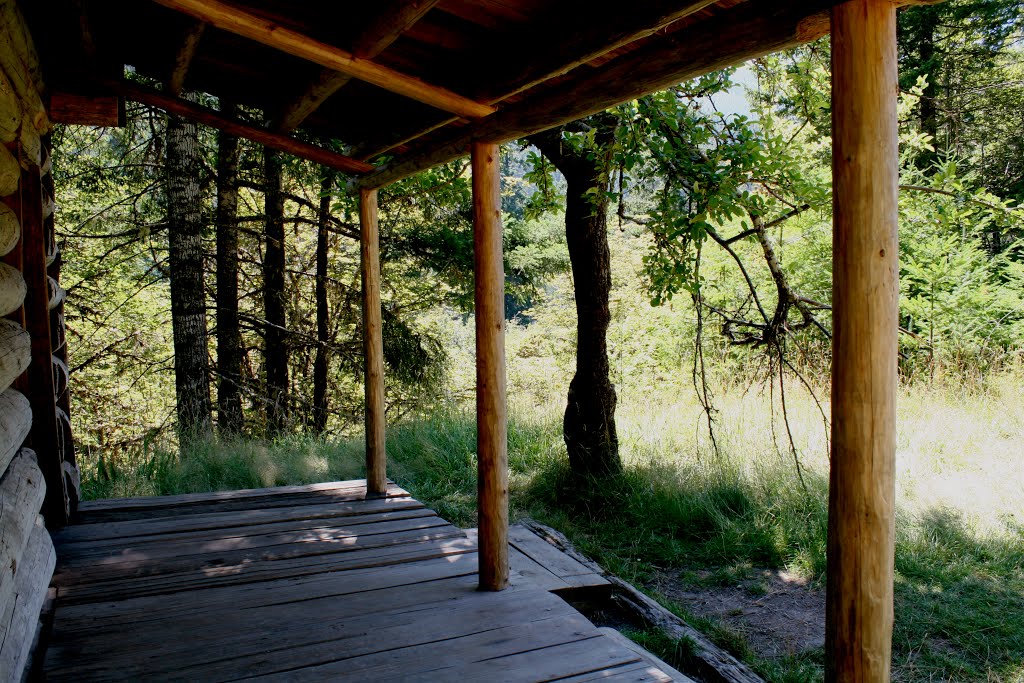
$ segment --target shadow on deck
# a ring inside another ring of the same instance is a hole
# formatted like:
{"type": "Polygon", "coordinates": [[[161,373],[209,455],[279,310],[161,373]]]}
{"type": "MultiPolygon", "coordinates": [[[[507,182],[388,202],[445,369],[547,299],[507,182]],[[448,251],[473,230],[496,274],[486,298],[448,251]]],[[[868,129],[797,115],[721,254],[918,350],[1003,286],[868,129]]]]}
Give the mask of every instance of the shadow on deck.
{"type": "Polygon", "coordinates": [[[603,632],[551,591],[604,581],[552,547],[530,552],[531,543],[545,543],[525,529],[513,530],[513,587],[500,593],[477,592],[475,540],[393,485],[386,498],[365,500],[362,480],[298,487],[82,503],[80,523],[55,534],[59,562],[53,583],[56,594],[43,668],[47,680],[162,680],[221,681],[255,678],[266,680],[536,681],[674,681],[645,657],[603,632]]]}

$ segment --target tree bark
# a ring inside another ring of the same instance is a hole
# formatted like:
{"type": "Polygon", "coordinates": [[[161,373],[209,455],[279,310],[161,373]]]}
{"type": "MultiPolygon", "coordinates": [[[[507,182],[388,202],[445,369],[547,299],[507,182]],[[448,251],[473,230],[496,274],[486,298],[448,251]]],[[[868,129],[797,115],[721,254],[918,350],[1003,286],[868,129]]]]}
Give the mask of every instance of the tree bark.
{"type": "Polygon", "coordinates": [[[208,377],[207,332],[202,235],[203,224],[199,177],[200,173],[198,132],[195,124],[175,116],[168,116],[166,174],[168,207],[170,283],[175,366],[178,429],[182,442],[208,436],[211,430],[211,405],[208,377]]]}
{"type": "Polygon", "coordinates": [[[609,300],[611,285],[610,253],[607,235],[608,185],[616,120],[612,117],[594,117],[588,120],[596,129],[596,150],[575,150],[562,144],[562,129],[556,129],[530,138],[563,174],[567,182],[565,219],[568,250],[572,267],[577,317],[577,356],[576,371],[570,384],[563,428],[571,470],[577,475],[599,477],[614,475],[622,470],[614,418],[617,396],[611,381],[607,347],[607,333],[610,322],[609,300]]]}
{"type": "MultiPolygon", "coordinates": [[[[221,434],[239,434],[244,426],[241,399],[241,377],[242,355],[238,303],[238,226],[237,222],[239,139],[222,131],[218,135],[217,193],[218,197],[216,221],[217,255],[217,356],[219,376],[218,383],[218,423],[221,434]]],[[[235,116],[235,105],[222,102],[222,112],[230,116],[235,116]]]]}
{"type": "Polygon", "coordinates": [[[282,432],[287,422],[288,356],[285,305],[284,199],[282,192],[282,158],[279,152],[265,148],[265,180],[266,236],[263,270],[264,282],[264,309],[265,314],[264,353],[266,373],[267,425],[268,434],[273,435],[282,432]]]}
{"type": "Polygon", "coordinates": [[[896,94],[897,88],[896,9],[890,0],[850,0],[832,9],[831,28],[833,175],[833,350],[831,393],[831,444],[827,547],[825,678],[827,682],[889,681],[892,650],[895,513],[896,412],[899,302],[898,253],[899,143],[896,94]]]}
{"type": "Polygon", "coordinates": [[[313,402],[314,406],[313,425],[315,433],[323,434],[326,429],[328,406],[327,398],[328,370],[329,315],[327,291],[329,245],[328,244],[331,195],[334,179],[334,173],[324,168],[321,183],[321,193],[318,218],[318,232],[316,256],[316,273],[315,296],[316,301],[317,345],[314,363],[314,371],[313,402]]]}
{"type": "MultiPolygon", "coordinates": [[[[920,8],[924,17],[919,48],[922,72],[928,77],[920,102],[920,123],[922,132],[930,136],[934,147],[938,149],[939,124],[938,119],[938,81],[940,66],[935,53],[935,34],[938,23],[938,13],[937,8],[927,6],[920,8]]],[[[927,167],[937,161],[937,152],[925,150],[922,154],[921,162],[927,167]]]]}

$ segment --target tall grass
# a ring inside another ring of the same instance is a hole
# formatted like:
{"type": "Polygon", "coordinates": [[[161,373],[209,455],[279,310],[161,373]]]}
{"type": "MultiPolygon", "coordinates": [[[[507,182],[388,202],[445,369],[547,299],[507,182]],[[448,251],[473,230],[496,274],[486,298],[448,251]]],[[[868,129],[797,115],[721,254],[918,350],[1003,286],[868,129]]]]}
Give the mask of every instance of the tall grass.
{"type": "MultiPolygon", "coordinates": [[[[716,397],[717,454],[707,436],[705,418],[692,393],[667,381],[656,390],[622,387],[618,420],[625,475],[611,482],[581,482],[568,473],[561,435],[560,402],[514,401],[509,428],[510,487],[513,518],[528,515],[565,531],[581,548],[623,577],[641,584],[659,570],[676,568],[726,583],[742,578],[751,567],[785,568],[799,572],[820,588],[825,566],[828,455],[825,425],[818,405],[795,387],[787,395],[790,425],[805,477],[800,484],[780,413],[763,392],[736,385],[716,397]]],[[[898,433],[895,679],[1024,681],[1024,457],[1024,380],[1015,372],[971,388],[912,386],[900,392],[898,433]]],[[[361,477],[363,453],[361,441],[293,436],[274,441],[222,441],[199,445],[183,458],[154,444],[138,457],[116,463],[86,462],[84,486],[87,497],[148,495],[289,484],[361,477]]],[[[475,525],[475,422],[472,414],[452,409],[389,429],[387,446],[390,476],[451,521],[464,526],[475,525]]],[[[820,654],[783,661],[751,660],[771,681],[816,680],[822,671],[820,654]]],[[[707,621],[705,627],[743,654],[742,639],[707,621]]]]}

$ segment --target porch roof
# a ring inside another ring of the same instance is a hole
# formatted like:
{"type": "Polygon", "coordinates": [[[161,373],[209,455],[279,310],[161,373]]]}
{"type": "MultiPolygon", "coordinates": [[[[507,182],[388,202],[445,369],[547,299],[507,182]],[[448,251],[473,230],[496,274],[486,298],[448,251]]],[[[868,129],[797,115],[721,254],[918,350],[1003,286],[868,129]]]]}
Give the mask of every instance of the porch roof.
{"type": "Polygon", "coordinates": [[[835,0],[635,0],[613,8],[579,0],[393,0],[357,3],[296,3],[285,0],[255,0],[231,4],[217,0],[39,0],[23,4],[40,52],[50,100],[70,94],[87,96],[91,112],[51,106],[54,117],[73,124],[95,116],[96,96],[113,95],[166,107],[166,97],[194,91],[237,103],[263,119],[257,124],[284,136],[301,129],[301,137],[340,151],[357,162],[343,169],[362,176],[363,187],[377,187],[465,154],[472,139],[501,143],[564,123],[713,70],[818,38],[828,31],[828,10],[835,0]],[[125,67],[159,86],[159,90],[124,84],[125,67]]]}

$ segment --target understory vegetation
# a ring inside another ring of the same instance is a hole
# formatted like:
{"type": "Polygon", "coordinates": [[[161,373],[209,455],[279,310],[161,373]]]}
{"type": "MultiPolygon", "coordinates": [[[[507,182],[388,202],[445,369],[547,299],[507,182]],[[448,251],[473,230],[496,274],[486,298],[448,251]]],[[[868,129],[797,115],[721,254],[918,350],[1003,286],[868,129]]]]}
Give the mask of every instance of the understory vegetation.
{"type": "MultiPolygon", "coordinates": [[[[557,404],[516,405],[509,424],[512,519],[526,516],[563,530],[580,549],[635,585],[651,587],[659,572],[678,570],[693,590],[744,583],[761,568],[785,568],[809,582],[808,590],[822,590],[827,508],[824,433],[816,407],[806,396],[795,400],[790,418],[806,451],[805,491],[796,483],[792,462],[770,445],[770,415],[766,397],[737,384],[721,395],[719,457],[699,438],[701,409],[690,388],[666,384],[651,393],[638,386],[622,392],[619,428],[626,473],[612,485],[578,489],[566,468],[557,404]]],[[[911,386],[901,391],[898,475],[899,498],[894,679],[902,681],[957,680],[1020,681],[1024,673],[1024,528],[1020,505],[1024,466],[1019,455],[1024,444],[1024,384],[1018,368],[966,392],[954,387],[911,386]]],[[[176,451],[152,447],[141,457],[103,464],[85,474],[88,496],[150,495],[266,486],[354,478],[362,474],[363,446],[360,439],[337,440],[298,435],[267,442],[249,440],[198,445],[183,459],[176,451]]],[[[475,417],[467,411],[445,411],[391,428],[388,438],[389,475],[446,518],[461,526],[475,526],[475,417]]],[[[816,681],[821,677],[823,655],[820,647],[775,659],[756,656],[743,633],[715,619],[688,614],[683,604],[665,602],[773,681],[816,681]]],[[[669,661],[685,667],[686,649],[653,636],[639,639],[669,661]]],[[[763,596],[755,586],[746,587],[752,602],[763,596]]]]}
{"type": "MultiPolygon", "coordinates": [[[[582,486],[567,468],[560,416],[564,390],[572,371],[571,289],[565,277],[553,279],[545,294],[508,332],[510,417],[509,448],[512,518],[529,517],[559,529],[610,571],[644,587],[773,681],[813,681],[821,678],[823,663],[820,646],[781,657],[759,657],[742,631],[718,619],[694,614],[657,591],[657,577],[670,573],[692,590],[740,584],[756,602],[762,590],[754,579],[762,568],[785,569],[819,592],[824,586],[827,495],[826,386],[810,365],[805,374],[818,399],[794,377],[788,380],[786,420],[778,405],[777,384],[766,385],[726,346],[712,358],[717,454],[709,438],[702,406],[691,380],[692,347],[683,340],[695,321],[689,308],[651,307],[634,270],[640,266],[639,237],[626,230],[612,234],[614,289],[610,340],[613,376],[620,395],[617,417],[624,474],[611,483],[582,486]],[[802,464],[803,486],[797,477],[785,420],[802,464]]],[[[1024,522],[1020,484],[1024,477],[1024,370],[1020,358],[1007,353],[983,374],[949,366],[904,382],[899,398],[896,620],[894,673],[896,680],[1022,680],[1024,655],[1024,522]]],[[[159,438],[127,456],[91,458],[83,483],[87,497],[158,495],[360,478],[363,471],[363,443],[359,433],[349,437],[291,434],[273,440],[225,439],[194,445],[184,454],[159,438]]],[[[457,526],[476,526],[476,426],[472,408],[472,320],[444,318],[445,342],[452,359],[445,401],[439,408],[388,428],[388,475],[457,526]]],[[[686,649],[650,634],[633,635],[684,668],[686,649]]]]}

